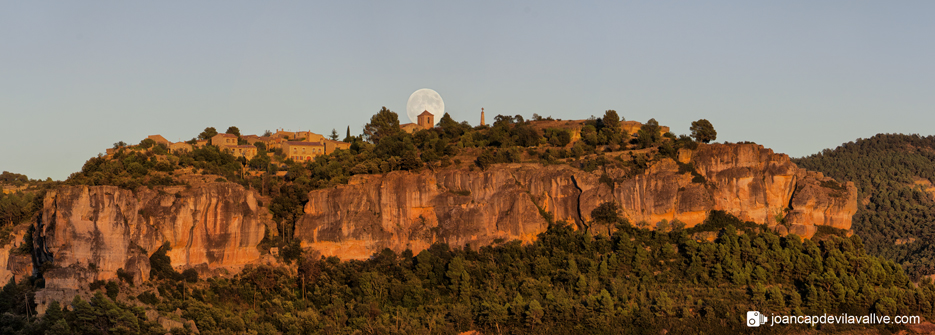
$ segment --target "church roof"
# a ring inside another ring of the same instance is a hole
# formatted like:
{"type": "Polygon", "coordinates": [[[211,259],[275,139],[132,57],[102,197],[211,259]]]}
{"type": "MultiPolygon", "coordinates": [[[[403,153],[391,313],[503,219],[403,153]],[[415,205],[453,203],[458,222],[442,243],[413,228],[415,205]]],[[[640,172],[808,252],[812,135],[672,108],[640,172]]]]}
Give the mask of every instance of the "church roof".
{"type": "Polygon", "coordinates": [[[419,116],[423,116],[428,115],[432,116],[434,115],[426,110],[425,111],[418,115],[419,116]]]}

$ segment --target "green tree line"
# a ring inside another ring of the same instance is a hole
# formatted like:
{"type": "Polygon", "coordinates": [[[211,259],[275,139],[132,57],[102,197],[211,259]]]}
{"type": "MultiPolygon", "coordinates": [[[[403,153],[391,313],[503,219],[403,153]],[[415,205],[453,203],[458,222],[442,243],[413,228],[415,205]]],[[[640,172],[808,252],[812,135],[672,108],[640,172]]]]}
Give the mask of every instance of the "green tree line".
{"type": "Polygon", "coordinates": [[[853,231],[862,237],[869,253],[890,259],[902,265],[910,276],[917,280],[922,276],[935,274],[935,247],[930,241],[935,240],[935,202],[931,190],[926,190],[924,185],[935,180],[935,137],[931,136],[892,134],[880,134],[873,137],[846,143],[834,149],[827,149],[817,154],[793,160],[798,166],[819,172],[842,181],[853,181],[858,189],[858,210],[853,219],[853,231]]]}

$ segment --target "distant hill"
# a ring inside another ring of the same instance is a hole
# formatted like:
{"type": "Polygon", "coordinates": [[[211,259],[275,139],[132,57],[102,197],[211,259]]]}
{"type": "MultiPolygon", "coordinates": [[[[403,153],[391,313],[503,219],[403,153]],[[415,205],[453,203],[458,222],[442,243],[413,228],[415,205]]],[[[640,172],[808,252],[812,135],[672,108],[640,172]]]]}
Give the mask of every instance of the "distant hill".
{"type": "Polygon", "coordinates": [[[846,143],[832,150],[827,149],[817,154],[793,160],[801,167],[820,172],[843,181],[853,181],[858,189],[859,208],[854,217],[852,229],[862,238],[870,253],[891,259],[902,265],[913,278],[935,274],[935,245],[929,242],[935,240],[935,157],[935,136],[928,136],[893,134],[880,134],[873,137],[846,143]]]}

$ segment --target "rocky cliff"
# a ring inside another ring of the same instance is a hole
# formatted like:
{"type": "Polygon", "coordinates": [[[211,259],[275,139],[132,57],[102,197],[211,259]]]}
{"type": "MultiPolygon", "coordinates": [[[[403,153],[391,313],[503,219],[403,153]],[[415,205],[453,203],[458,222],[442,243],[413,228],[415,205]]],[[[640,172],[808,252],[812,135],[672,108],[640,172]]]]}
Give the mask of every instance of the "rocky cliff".
{"type": "Polygon", "coordinates": [[[24,247],[28,226],[24,224],[14,227],[7,242],[0,246],[0,284],[4,285],[12,279],[17,282],[33,274],[33,266],[30,254],[27,250],[29,246],[24,247]]]}
{"type": "Polygon", "coordinates": [[[187,189],[180,187],[155,191],[144,188],[134,191],[108,186],[67,186],[48,192],[33,235],[35,251],[34,256],[38,265],[46,267],[44,274],[46,289],[37,294],[37,302],[41,305],[49,299],[64,298],[93,281],[116,278],[118,271],[125,272],[137,282],[148,279],[150,268],[149,257],[167,242],[172,249],[167,253],[174,267],[180,269],[198,266],[211,269],[226,268],[237,270],[242,266],[256,261],[260,256],[257,246],[265,234],[265,223],[260,220],[260,208],[253,192],[233,183],[213,183],[200,187],[187,189]]]}
{"type": "Polygon", "coordinates": [[[590,173],[564,165],[510,164],[498,165],[486,171],[449,170],[417,173],[396,172],[383,175],[357,176],[347,185],[310,192],[304,216],[297,222],[295,236],[303,240],[303,245],[323,253],[344,258],[365,258],[386,247],[399,252],[408,248],[417,252],[438,241],[455,245],[486,245],[500,239],[529,241],[548,227],[544,214],[584,227],[590,220],[589,213],[606,200],[616,202],[630,221],[654,227],[660,221],[680,220],[690,227],[702,222],[711,210],[724,210],[742,219],[766,224],[783,233],[791,232],[810,238],[817,230],[817,224],[849,229],[852,215],[857,211],[856,190],[852,183],[840,185],[823,176],[800,169],[785,154],[777,154],[756,144],[699,145],[697,150],[679,152],[678,161],[663,159],[631,178],[622,178],[628,171],[613,169],[606,172],[616,180],[601,182],[600,172],[590,173]]]}
{"type": "MultiPolygon", "coordinates": [[[[821,224],[848,230],[857,207],[855,187],[850,183],[840,184],[817,173],[798,168],[787,156],[753,144],[713,144],[679,152],[676,160],[666,158],[652,162],[646,169],[609,168],[588,172],[566,165],[498,164],[485,171],[464,168],[354,176],[349,184],[310,192],[303,214],[297,222],[294,235],[307,248],[344,259],[363,259],[385,248],[418,252],[439,241],[454,246],[482,246],[509,240],[530,241],[547,229],[549,219],[566,221],[581,229],[591,225],[590,212],[604,202],[616,202],[629,222],[654,228],[660,221],[681,221],[690,227],[702,222],[711,210],[723,210],[743,219],[764,223],[782,233],[794,233],[810,238],[821,224]]],[[[243,265],[260,262],[259,244],[270,225],[266,209],[259,205],[254,192],[232,183],[210,183],[203,186],[129,190],[108,186],[67,186],[48,192],[34,227],[32,262],[44,271],[46,289],[36,294],[40,308],[53,299],[66,300],[93,281],[113,279],[120,271],[140,282],[149,278],[149,257],[167,242],[172,249],[167,253],[176,269],[190,268],[239,270],[243,265]]],[[[6,260],[0,279],[30,271],[28,255],[12,255],[19,244],[11,243],[1,248],[0,265],[6,260]]],[[[627,154],[631,152],[608,153],[608,159],[627,154]]]]}

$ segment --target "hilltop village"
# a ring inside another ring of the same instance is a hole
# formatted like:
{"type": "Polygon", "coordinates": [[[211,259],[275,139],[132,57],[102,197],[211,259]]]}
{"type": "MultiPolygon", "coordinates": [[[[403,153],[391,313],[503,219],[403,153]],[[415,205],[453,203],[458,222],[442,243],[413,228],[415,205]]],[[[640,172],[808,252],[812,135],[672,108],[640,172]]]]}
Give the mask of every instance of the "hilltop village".
{"type": "MultiPolygon", "coordinates": [[[[223,133],[216,134],[208,139],[193,140],[182,142],[171,142],[160,135],[150,135],[143,141],[150,140],[155,145],[163,145],[172,153],[190,152],[194,149],[202,148],[206,145],[213,145],[225,152],[238,157],[243,157],[247,160],[253,159],[258,153],[258,146],[271,151],[280,148],[285,156],[295,161],[309,161],[318,156],[332,153],[336,149],[346,149],[350,148],[350,143],[327,139],[323,135],[314,133],[310,131],[301,131],[293,132],[279,129],[274,133],[262,136],[254,135],[248,135],[238,136],[237,134],[223,133]]],[[[110,148],[106,151],[108,156],[113,155],[120,147],[110,148]]],[[[273,157],[274,152],[267,152],[268,157],[273,157]]]]}
{"type": "MultiPolygon", "coordinates": [[[[178,153],[189,152],[210,144],[231,155],[251,160],[258,154],[258,147],[270,151],[265,154],[272,158],[276,149],[281,149],[281,153],[288,159],[298,162],[314,160],[318,156],[330,154],[338,149],[350,149],[350,138],[345,141],[339,141],[334,138],[328,139],[323,135],[308,131],[287,131],[283,129],[277,129],[275,133],[268,132],[262,136],[254,135],[240,135],[235,126],[226,133],[220,133],[200,139],[194,138],[188,141],[172,142],[158,134],[149,136],[141,142],[140,146],[147,148],[154,146],[162,145],[171,153],[178,153]]],[[[426,110],[418,116],[418,123],[408,123],[400,125],[400,129],[410,134],[420,130],[430,129],[434,127],[434,115],[426,110]]],[[[111,148],[106,149],[106,155],[111,156],[126,145],[118,144],[111,148]]],[[[207,135],[210,135],[210,130],[206,129],[207,135]]],[[[481,118],[483,124],[483,114],[481,118]]]]}

